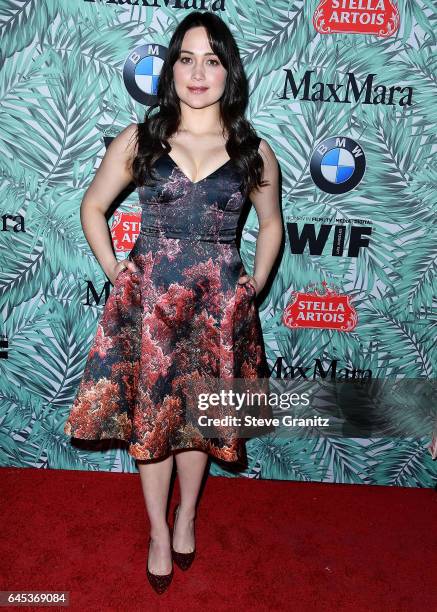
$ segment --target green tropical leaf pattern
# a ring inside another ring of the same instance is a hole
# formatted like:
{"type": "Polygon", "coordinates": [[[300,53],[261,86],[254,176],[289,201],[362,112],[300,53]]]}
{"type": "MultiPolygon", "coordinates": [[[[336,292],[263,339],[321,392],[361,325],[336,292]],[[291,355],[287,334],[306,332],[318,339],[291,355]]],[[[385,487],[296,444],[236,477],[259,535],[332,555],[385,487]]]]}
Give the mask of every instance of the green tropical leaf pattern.
{"type": "MultiPolygon", "coordinates": [[[[332,256],[329,239],[321,255],[291,253],[289,234],[274,277],[259,308],[268,358],[274,377],[279,358],[290,367],[313,366],[318,359],[327,369],[335,358],[342,368],[370,369],[374,378],[393,376],[433,381],[436,373],[436,165],[435,161],[436,89],[436,10],[432,0],[404,0],[399,3],[400,29],[387,38],[364,34],[319,34],[311,21],[319,0],[225,1],[207,4],[227,22],[237,41],[250,85],[249,120],[275,151],[281,170],[281,201],[285,224],[296,222],[300,231],[306,217],[371,220],[372,233],[368,246],[355,257],[332,256]],[[349,332],[320,328],[288,329],[281,320],[293,293],[325,281],[350,298],[358,315],[358,325],[349,332]],[[413,105],[363,104],[363,99],[346,104],[306,100],[284,93],[288,70],[300,81],[310,69],[312,82],[345,83],[350,72],[361,85],[370,74],[375,74],[375,84],[413,88],[413,105]],[[337,134],[357,140],[365,152],[366,168],[363,180],[353,191],[335,195],[321,191],[310,177],[310,157],[318,143],[337,134]]],[[[95,0],[1,0],[0,136],[3,155],[1,159],[0,306],[0,352],[0,465],[135,472],[136,464],[116,440],[98,444],[99,453],[71,440],[62,432],[103,305],[87,298],[87,280],[103,295],[108,283],[81,230],[79,204],[105,151],[104,136],[113,136],[130,122],[141,122],[146,109],[128,93],[123,80],[123,65],[130,51],[147,41],[166,46],[176,25],[190,9],[182,4],[159,2],[155,7],[95,0]]],[[[243,473],[211,463],[210,474],[256,478],[422,487],[434,487],[437,468],[429,449],[434,413],[430,413],[430,435],[421,439],[327,436],[313,429],[289,439],[273,435],[247,441],[249,468],[243,473]]],[[[244,228],[241,253],[244,264],[252,268],[259,221],[252,207],[244,228]]],[[[119,204],[125,212],[138,202],[134,192],[119,204]]]]}

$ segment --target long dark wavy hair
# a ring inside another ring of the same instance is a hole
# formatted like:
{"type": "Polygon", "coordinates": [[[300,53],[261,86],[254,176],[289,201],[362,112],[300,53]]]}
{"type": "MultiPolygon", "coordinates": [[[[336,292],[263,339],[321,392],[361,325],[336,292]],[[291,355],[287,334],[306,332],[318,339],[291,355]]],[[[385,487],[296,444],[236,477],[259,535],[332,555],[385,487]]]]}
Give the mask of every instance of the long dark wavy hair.
{"type": "Polygon", "coordinates": [[[138,186],[149,185],[159,178],[152,173],[152,166],[159,157],[171,150],[167,139],[177,131],[181,117],[179,99],[175,89],[173,75],[173,65],[180,55],[180,51],[184,35],[190,29],[197,26],[206,27],[211,48],[227,71],[227,75],[224,92],[219,102],[222,122],[229,136],[226,145],[227,152],[232,161],[242,172],[243,178],[240,187],[245,197],[255,188],[269,183],[262,180],[263,160],[258,152],[256,132],[244,115],[248,102],[248,84],[235,39],[224,21],[212,12],[203,12],[195,11],[187,15],[177,27],[170,41],[166,57],[161,70],[157,90],[157,103],[151,106],[145,114],[144,123],[138,124],[137,137],[137,153],[132,162],[132,171],[134,183],[138,186]],[[158,112],[152,113],[158,107],[158,112]]]}

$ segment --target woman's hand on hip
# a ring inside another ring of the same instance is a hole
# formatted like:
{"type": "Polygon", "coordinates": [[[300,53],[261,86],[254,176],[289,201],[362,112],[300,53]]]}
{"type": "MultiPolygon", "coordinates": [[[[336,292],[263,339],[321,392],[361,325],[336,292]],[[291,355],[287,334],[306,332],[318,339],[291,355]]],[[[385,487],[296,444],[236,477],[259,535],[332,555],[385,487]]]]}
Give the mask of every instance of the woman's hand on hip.
{"type": "Polygon", "coordinates": [[[111,270],[107,275],[111,283],[114,285],[117,279],[118,275],[122,273],[126,269],[133,273],[138,272],[138,268],[132,260],[126,259],[116,262],[111,270]]]}
{"type": "Polygon", "coordinates": [[[263,288],[259,286],[259,285],[257,280],[253,276],[246,274],[241,276],[238,280],[239,284],[244,284],[248,283],[249,284],[253,287],[255,291],[255,295],[258,295],[259,291],[263,288]]]}

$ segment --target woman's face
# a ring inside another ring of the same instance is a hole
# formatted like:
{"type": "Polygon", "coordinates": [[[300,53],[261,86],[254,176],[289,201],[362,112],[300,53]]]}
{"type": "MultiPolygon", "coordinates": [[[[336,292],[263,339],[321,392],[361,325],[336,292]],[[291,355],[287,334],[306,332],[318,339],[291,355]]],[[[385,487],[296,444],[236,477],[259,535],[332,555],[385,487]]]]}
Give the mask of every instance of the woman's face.
{"type": "Polygon", "coordinates": [[[180,55],[173,66],[173,73],[176,92],[181,101],[193,108],[202,108],[217,102],[223,94],[225,87],[227,72],[217,56],[213,52],[210,46],[205,27],[193,27],[185,33],[182,43],[180,55]]]}

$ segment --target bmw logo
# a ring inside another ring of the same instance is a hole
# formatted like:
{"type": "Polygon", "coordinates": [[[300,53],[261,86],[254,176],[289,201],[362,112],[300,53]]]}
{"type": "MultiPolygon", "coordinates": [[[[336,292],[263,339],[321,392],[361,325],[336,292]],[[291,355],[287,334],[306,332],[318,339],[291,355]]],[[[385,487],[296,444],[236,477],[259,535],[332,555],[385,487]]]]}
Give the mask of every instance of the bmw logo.
{"type": "Polygon", "coordinates": [[[310,170],[311,176],[315,184],[323,191],[332,194],[343,194],[353,189],[359,184],[363,177],[366,164],[364,152],[357,142],[349,138],[342,136],[338,136],[328,138],[320,142],[312,154],[310,162],[310,170]]]}
{"type": "Polygon", "coordinates": [[[145,105],[153,105],[156,101],[156,94],[159,77],[165,57],[166,57],[167,49],[161,45],[149,43],[135,48],[130,54],[125,62],[123,70],[123,77],[125,85],[130,95],[138,102],[145,105]]]}

